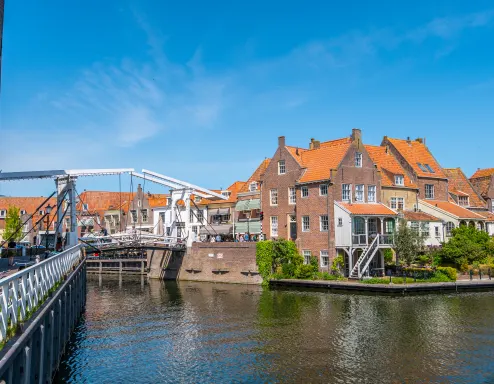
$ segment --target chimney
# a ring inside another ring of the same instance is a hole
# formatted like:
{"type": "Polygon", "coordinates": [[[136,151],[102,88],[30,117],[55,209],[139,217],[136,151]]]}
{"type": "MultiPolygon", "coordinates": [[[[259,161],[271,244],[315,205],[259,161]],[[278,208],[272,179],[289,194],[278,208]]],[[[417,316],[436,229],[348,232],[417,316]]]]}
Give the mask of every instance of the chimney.
{"type": "Polygon", "coordinates": [[[410,137],[407,137],[407,140],[406,140],[409,146],[410,144],[411,146],[411,142],[410,137]]]}
{"type": "Polygon", "coordinates": [[[311,138],[311,140],[309,144],[309,148],[310,150],[314,149],[314,143],[315,139],[313,138],[311,138]]]}
{"type": "Polygon", "coordinates": [[[299,149],[297,146],[296,151],[296,155],[299,156],[299,149]]]}
{"type": "Polygon", "coordinates": [[[415,141],[420,143],[423,144],[423,139],[421,138],[417,138],[415,141]]]}
{"type": "Polygon", "coordinates": [[[361,130],[357,128],[353,128],[352,130],[352,134],[351,136],[352,142],[358,141],[361,142],[361,130]]]}
{"type": "Polygon", "coordinates": [[[320,141],[318,140],[314,140],[313,145],[313,149],[319,149],[320,147],[320,141]]]}
{"type": "Polygon", "coordinates": [[[281,147],[285,147],[285,136],[279,136],[278,139],[278,146],[281,147]]]}
{"type": "Polygon", "coordinates": [[[426,139],[424,136],[423,141],[424,147],[426,144],[426,139]]]}

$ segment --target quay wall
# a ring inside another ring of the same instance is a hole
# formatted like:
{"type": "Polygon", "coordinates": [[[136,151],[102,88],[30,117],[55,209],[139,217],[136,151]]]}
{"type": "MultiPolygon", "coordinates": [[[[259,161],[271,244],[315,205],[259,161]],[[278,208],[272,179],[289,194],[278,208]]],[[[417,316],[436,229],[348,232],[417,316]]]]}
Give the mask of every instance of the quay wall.
{"type": "Polygon", "coordinates": [[[262,279],[258,272],[256,261],[256,243],[245,242],[243,243],[203,243],[195,242],[187,251],[183,258],[178,277],[181,280],[248,284],[262,284],[262,279]]]}

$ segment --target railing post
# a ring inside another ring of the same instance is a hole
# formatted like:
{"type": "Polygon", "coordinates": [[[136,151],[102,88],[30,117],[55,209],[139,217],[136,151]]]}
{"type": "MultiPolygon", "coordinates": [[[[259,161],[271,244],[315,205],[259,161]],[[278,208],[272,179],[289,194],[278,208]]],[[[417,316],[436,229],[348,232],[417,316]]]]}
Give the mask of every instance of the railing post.
{"type": "Polygon", "coordinates": [[[122,261],[119,261],[119,273],[122,274],[122,261]]]}

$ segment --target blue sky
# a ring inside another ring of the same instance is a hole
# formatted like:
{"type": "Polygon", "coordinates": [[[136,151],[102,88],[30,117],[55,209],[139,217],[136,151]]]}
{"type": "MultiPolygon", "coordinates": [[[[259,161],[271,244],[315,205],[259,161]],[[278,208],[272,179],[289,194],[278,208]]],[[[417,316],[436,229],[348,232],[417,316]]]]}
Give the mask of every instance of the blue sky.
{"type": "MultiPolygon", "coordinates": [[[[310,139],[329,140],[349,135],[354,126],[362,129],[365,143],[380,144],[383,136],[406,138],[426,137],[428,146],[444,168],[461,166],[469,177],[477,167],[494,167],[494,116],[494,4],[490,1],[416,1],[398,6],[396,1],[360,2],[249,2],[94,1],[6,1],[2,67],[0,169],[7,171],[54,169],[129,167],[149,169],[211,188],[227,187],[233,181],[247,179],[261,160],[274,154],[278,135],[285,135],[289,145],[307,146],[310,139]]],[[[53,181],[5,183],[0,186],[0,195],[42,195],[53,191],[53,181]]],[[[78,188],[119,190],[117,177],[81,178],[78,188]]],[[[151,192],[164,192],[161,187],[146,185],[151,192]]]]}

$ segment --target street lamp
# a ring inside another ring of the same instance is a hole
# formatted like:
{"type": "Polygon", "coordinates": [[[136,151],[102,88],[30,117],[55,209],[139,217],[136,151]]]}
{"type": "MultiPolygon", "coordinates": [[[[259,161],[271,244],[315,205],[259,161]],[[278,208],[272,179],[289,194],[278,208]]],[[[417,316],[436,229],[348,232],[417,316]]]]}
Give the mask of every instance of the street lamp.
{"type": "Polygon", "coordinates": [[[51,212],[52,208],[50,205],[51,204],[48,204],[45,209],[46,211],[46,231],[45,240],[46,250],[48,250],[48,244],[49,226],[49,216],[51,212]]]}

